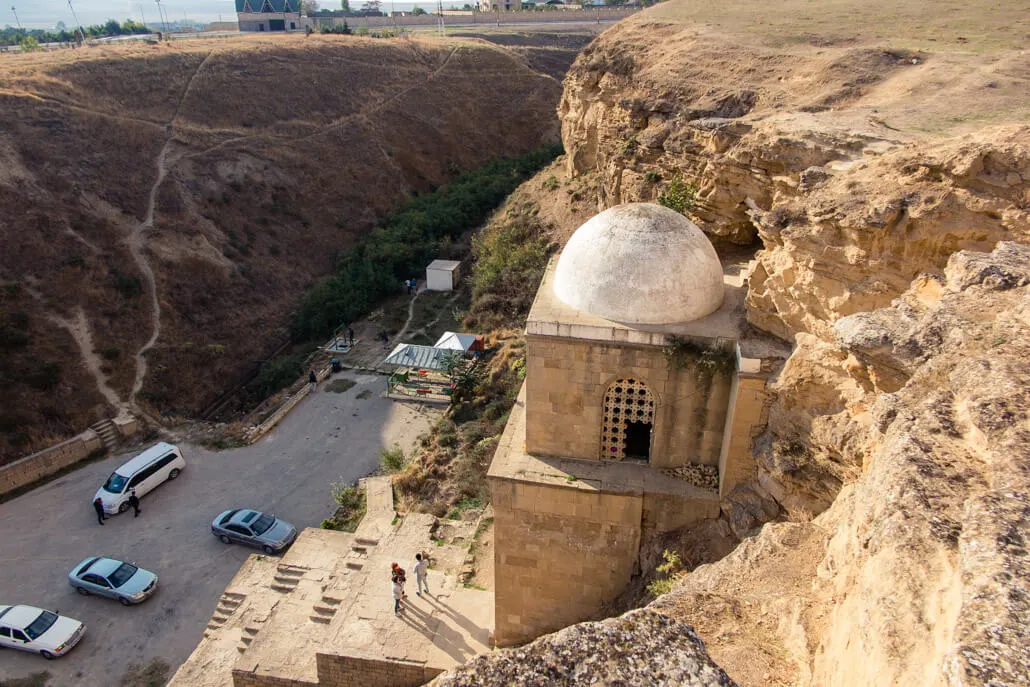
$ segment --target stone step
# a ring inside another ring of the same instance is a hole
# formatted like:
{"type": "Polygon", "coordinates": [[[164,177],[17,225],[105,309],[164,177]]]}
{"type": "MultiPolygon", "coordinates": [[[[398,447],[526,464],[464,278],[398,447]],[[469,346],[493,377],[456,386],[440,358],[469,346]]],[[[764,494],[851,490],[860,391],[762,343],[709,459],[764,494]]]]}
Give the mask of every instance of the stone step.
{"type": "Polygon", "coordinates": [[[232,600],[236,600],[241,601],[246,598],[246,595],[244,594],[229,592],[224,592],[221,597],[223,599],[232,600]]]}
{"type": "Polygon", "coordinates": [[[237,645],[237,651],[242,654],[246,652],[247,648],[247,647],[241,645],[237,645]]]}
{"type": "Polygon", "coordinates": [[[362,555],[367,555],[368,550],[367,547],[361,546],[352,546],[351,548],[353,552],[362,555]]]}
{"type": "Polygon", "coordinates": [[[318,614],[326,616],[330,616],[335,615],[338,609],[334,607],[319,605],[315,604],[317,605],[313,605],[313,610],[318,614]]]}
{"type": "Polygon", "coordinates": [[[228,620],[229,615],[219,615],[216,611],[216,613],[212,615],[211,620],[212,622],[216,622],[223,625],[225,621],[228,620]]]}
{"type": "Polygon", "coordinates": [[[216,630],[220,628],[221,627],[220,623],[209,622],[206,627],[209,630],[216,630]]]}
{"type": "Polygon", "coordinates": [[[251,626],[244,626],[243,631],[249,635],[254,636],[260,632],[260,628],[251,626]]]}
{"type": "Polygon", "coordinates": [[[331,616],[323,616],[313,615],[308,618],[314,622],[324,624],[329,624],[331,621],[331,616]]]}
{"type": "Polygon", "coordinates": [[[252,643],[254,638],[252,637],[251,637],[244,636],[240,638],[242,643],[248,646],[252,643]]]}
{"type": "Polygon", "coordinates": [[[370,546],[377,546],[380,540],[370,538],[360,537],[356,537],[354,541],[359,545],[370,546]]]}
{"type": "Polygon", "coordinates": [[[277,573],[288,575],[302,576],[310,569],[305,567],[286,564],[279,564],[277,567],[277,573]]]}
{"type": "Polygon", "coordinates": [[[346,562],[346,567],[352,570],[359,571],[363,569],[363,564],[351,561],[346,562]]]}
{"type": "Polygon", "coordinates": [[[323,603],[333,606],[337,606],[342,603],[343,599],[340,599],[323,595],[321,599],[323,603]]]}
{"type": "Polygon", "coordinates": [[[270,585],[270,589],[284,593],[289,593],[293,591],[296,587],[296,585],[286,585],[275,583],[270,585]]]}
{"type": "Polygon", "coordinates": [[[275,581],[282,584],[296,586],[299,582],[300,578],[291,576],[277,574],[272,577],[275,581]]]}

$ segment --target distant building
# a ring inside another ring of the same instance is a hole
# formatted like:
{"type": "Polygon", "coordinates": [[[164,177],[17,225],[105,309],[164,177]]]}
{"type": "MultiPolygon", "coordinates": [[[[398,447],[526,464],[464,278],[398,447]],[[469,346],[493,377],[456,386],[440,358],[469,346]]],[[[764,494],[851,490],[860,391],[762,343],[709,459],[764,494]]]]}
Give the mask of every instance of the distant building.
{"type": "Polygon", "coordinates": [[[481,11],[487,12],[510,11],[520,10],[523,6],[521,0],[479,0],[478,6],[481,11]]]}
{"type": "Polygon", "coordinates": [[[311,24],[310,19],[301,16],[299,9],[299,0],[235,0],[240,32],[293,31],[303,31],[311,24]]]}

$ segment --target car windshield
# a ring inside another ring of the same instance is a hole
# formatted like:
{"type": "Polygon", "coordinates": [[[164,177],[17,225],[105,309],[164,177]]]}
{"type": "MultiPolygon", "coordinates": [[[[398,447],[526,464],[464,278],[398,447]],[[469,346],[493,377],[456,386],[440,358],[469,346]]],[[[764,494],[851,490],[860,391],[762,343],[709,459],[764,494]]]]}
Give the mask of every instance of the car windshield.
{"type": "Polygon", "coordinates": [[[127,563],[122,563],[122,565],[113,573],[108,578],[110,583],[116,588],[120,587],[128,581],[135,573],[137,571],[136,567],[127,563]]]}
{"type": "Polygon", "coordinates": [[[56,614],[49,611],[44,611],[24,630],[31,640],[36,639],[43,634],[57,621],[58,617],[56,614]]]}
{"type": "Polygon", "coordinates": [[[252,523],[251,527],[256,535],[262,535],[274,524],[275,520],[272,516],[263,513],[257,520],[252,523]]]}
{"type": "Polygon", "coordinates": [[[126,486],[127,478],[114,472],[104,485],[103,489],[111,493],[117,494],[121,494],[126,486]]]}

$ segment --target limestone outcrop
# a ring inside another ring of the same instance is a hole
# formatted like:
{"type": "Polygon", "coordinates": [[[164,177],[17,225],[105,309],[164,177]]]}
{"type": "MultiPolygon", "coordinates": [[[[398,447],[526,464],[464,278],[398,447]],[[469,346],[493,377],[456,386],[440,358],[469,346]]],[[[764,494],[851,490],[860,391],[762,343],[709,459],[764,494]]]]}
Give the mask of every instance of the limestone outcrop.
{"type": "Polygon", "coordinates": [[[521,648],[498,651],[478,657],[465,665],[428,683],[432,687],[496,687],[550,685],[580,686],[595,685],[605,686],[655,684],[673,684],[688,687],[730,687],[736,684],[708,656],[703,643],[691,629],[665,615],[642,608],[605,621],[581,623],[541,638],[521,648]]]}
{"type": "MultiPolygon", "coordinates": [[[[810,523],[769,524],[726,558],[688,574],[679,588],[650,606],[694,626],[705,640],[714,659],[742,684],[759,684],[767,674],[789,684],[1016,685],[1030,675],[1030,647],[1025,619],[1030,606],[1030,567],[1026,554],[1026,533],[1030,518],[1030,417],[1030,246],[1003,242],[992,253],[958,252],[948,261],[943,278],[918,279],[891,307],[843,318],[833,327],[833,344],[803,338],[779,384],[787,396],[804,392],[786,380],[804,378],[801,367],[807,365],[813,393],[832,399],[836,388],[842,401],[805,407],[809,428],[802,458],[794,457],[800,471],[822,476],[839,475],[843,485],[830,506],[810,523]]],[[[771,484],[787,474],[800,483],[821,483],[784,470],[782,450],[758,455],[771,484]]],[[[770,423],[773,443],[784,426],[770,423]]]]}

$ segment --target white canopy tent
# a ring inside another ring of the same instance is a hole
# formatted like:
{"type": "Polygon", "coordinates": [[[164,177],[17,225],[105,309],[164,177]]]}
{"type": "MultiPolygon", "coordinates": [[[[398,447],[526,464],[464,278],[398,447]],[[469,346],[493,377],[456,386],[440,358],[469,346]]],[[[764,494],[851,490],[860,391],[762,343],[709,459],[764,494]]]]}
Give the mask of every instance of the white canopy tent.
{"type": "Polygon", "coordinates": [[[451,332],[445,332],[432,347],[432,348],[459,351],[464,354],[468,352],[475,344],[477,340],[477,335],[451,332]]]}

